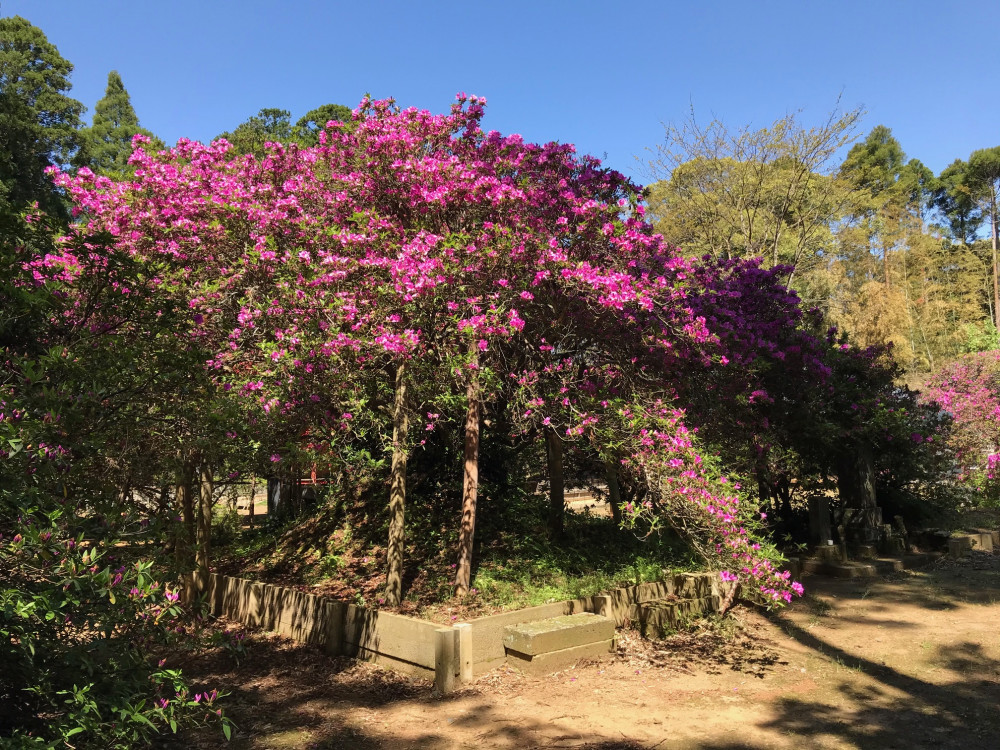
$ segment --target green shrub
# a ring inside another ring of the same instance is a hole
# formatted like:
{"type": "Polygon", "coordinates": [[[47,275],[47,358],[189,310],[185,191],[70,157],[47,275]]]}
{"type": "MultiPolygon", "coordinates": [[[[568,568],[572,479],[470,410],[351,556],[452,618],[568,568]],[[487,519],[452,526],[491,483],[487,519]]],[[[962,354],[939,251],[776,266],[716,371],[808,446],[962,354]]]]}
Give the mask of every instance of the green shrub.
{"type": "Polygon", "coordinates": [[[62,533],[59,510],[48,514],[24,514],[17,533],[0,539],[0,701],[0,747],[134,748],[148,745],[156,734],[218,722],[228,737],[231,726],[216,703],[218,691],[195,693],[178,671],[153,662],[149,656],[152,648],[183,636],[177,593],[153,578],[151,561],[124,562],[111,557],[116,548],[62,533]]]}

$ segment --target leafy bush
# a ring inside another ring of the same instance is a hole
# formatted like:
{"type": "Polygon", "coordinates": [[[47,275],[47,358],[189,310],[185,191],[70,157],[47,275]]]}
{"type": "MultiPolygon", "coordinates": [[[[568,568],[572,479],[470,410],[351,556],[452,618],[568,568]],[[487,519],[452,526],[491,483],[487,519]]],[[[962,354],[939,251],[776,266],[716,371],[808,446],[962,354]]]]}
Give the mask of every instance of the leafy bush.
{"type": "Polygon", "coordinates": [[[157,733],[218,722],[228,737],[231,724],[215,703],[220,694],[216,690],[195,693],[179,671],[150,661],[150,648],[183,636],[177,593],[153,577],[151,561],[123,561],[113,557],[110,546],[67,534],[62,511],[24,514],[17,534],[0,539],[0,705],[0,747],[132,748],[148,744],[157,733]]]}

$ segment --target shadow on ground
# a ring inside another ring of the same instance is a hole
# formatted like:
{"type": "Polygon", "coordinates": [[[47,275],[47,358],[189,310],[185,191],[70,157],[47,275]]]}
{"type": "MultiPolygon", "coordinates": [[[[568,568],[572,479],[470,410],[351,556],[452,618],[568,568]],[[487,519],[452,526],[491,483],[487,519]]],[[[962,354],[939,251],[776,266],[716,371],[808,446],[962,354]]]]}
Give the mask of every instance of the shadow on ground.
{"type": "MultiPolygon", "coordinates": [[[[670,734],[650,740],[641,714],[635,717],[635,736],[611,737],[558,732],[554,721],[536,707],[548,705],[543,683],[529,695],[517,686],[499,690],[477,687],[446,698],[433,698],[428,681],[414,681],[346,659],[331,659],[306,646],[255,636],[249,657],[237,668],[228,656],[219,653],[191,662],[200,684],[233,686],[225,705],[238,727],[232,750],[309,748],[316,750],[444,750],[448,748],[574,748],[578,750],[721,750],[781,748],[946,749],[983,750],[1000,748],[1000,663],[992,646],[957,634],[948,642],[918,643],[922,612],[963,612],[963,617],[1000,617],[1000,609],[978,609],[996,604],[1000,593],[1000,555],[992,567],[942,568],[919,574],[869,582],[830,582],[815,586],[815,600],[800,603],[793,611],[770,617],[771,623],[819,661],[815,692],[787,691],[749,706],[749,722],[731,727],[717,721],[704,728],[703,739],[677,739],[670,734]],[[844,644],[843,633],[852,628],[856,640],[871,632],[861,627],[878,628],[914,654],[895,669],[844,644]],[[829,617],[830,628],[812,628],[808,621],[829,617]],[[403,713],[411,722],[406,727],[389,725],[403,713]],[[520,695],[525,701],[517,705],[509,698],[520,695]]],[[[220,736],[200,734],[164,742],[161,747],[222,747],[220,736]]],[[[595,700],[574,709],[594,717],[605,709],[595,700]]],[[[684,703],[676,704],[677,721],[684,721],[684,703]]],[[[687,737],[698,737],[699,727],[688,727],[687,737]]]]}

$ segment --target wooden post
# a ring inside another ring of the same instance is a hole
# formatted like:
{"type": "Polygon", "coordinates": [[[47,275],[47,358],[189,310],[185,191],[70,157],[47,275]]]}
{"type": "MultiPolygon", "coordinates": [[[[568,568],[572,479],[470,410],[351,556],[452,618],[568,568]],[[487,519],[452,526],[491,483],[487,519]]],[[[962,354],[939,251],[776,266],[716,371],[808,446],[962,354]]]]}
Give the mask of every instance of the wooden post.
{"type": "Polygon", "coordinates": [[[193,499],[191,495],[191,487],[193,480],[193,471],[186,459],[176,474],[176,504],[180,519],[175,544],[175,564],[179,575],[187,575],[193,567],[194,563],[192,552],[195,537],[194,530],[195,524],[193,499]]]}

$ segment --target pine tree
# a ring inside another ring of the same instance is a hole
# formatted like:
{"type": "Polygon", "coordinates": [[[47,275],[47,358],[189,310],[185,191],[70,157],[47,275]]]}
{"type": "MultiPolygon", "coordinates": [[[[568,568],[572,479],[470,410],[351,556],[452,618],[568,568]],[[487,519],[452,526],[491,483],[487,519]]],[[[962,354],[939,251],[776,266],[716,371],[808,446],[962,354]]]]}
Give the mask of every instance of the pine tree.
{"type": "Polygon", "coordinates": [[[105,96],[96,104],[92,126],[83,131],[82,147],[75,162],[80,166],[87,166],[99,174],[119,176],[128,172],[128,160],[133,151],[132,138],[140,133],[160,143],[149,131],[141,127],[127,91],[118,72],[110,71],[105,96]]]}

